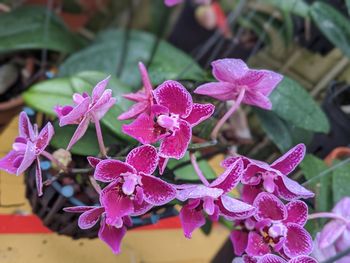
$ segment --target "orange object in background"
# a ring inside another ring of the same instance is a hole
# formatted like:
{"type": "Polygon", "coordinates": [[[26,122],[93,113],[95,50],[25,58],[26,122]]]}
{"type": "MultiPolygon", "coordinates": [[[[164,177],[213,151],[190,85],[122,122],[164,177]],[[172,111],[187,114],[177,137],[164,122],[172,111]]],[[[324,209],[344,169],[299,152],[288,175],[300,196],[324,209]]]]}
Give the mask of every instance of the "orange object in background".
{"type": "Polygon", "coordinates": [[[338,159],[342,159],[346,157],[350,157],[350,148],[348,147],[337,147],[330,153],[327,156],[324,160],[327,165],[330,166],[332,165],[333,161],[338,159]]]}

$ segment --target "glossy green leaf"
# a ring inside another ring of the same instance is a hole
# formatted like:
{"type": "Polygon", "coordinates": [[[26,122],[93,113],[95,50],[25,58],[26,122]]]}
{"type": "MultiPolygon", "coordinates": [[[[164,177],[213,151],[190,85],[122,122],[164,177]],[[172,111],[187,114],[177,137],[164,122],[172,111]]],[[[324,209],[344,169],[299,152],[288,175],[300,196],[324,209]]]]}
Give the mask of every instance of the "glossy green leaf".
{"type": "Polygon", "coordinates": [[[328,39],[331,42],[337,47],[343,51],[349,58],[350,56],[350,26],[349,19],[344,16],[334,8],[326,3],[320,2],[315,2],[311,7],[310,12],[311,10],[311,16],[313,20],[318,27],[328,39]]]}
{"type": "MultiPolygon", "coordinates": [[[[332,196],[331,187],[332,189],[331,180],[332,178],[328,177],[320,178],[320,181],[315,183],[311,186],[315,193],[315,201],[316,211],[329,211],[332,206],[332,196]]],[[[308,180],[318,175],[328,168],[324,162],[324,161],[311,154],[307,154],[300,165],[300,166],[305,177],[308,180]]]]}
{"type": "MultiPolygon", "coordinates": [[[[333,177],[332,175],[333,182],[332,187],[333,185],[333,198],[334,204],[341,200],[343,197],[348,196],[350,195],[350,164],[346,164],[339,167],[333,171],[333,177]]],[[[336,165],[339,162],[335,162],[336,165]]]]}
{"type": "MultiPolygon", "coordinates": [[[[73,154],[85,156],[97,156],[99,153],[99,145],[97,139],[96,132],[92,124],[88,129],[84,136],[74,145],[70,151],[73,154]]],[[[57,149],[61,148],[66,149],[67,146],[75,131],[77,127],[76,125],[70,125],[62,127],[58,126],[57,120],[54,124],[55,134],[53,138],[50,143],[50,145],[57,149]]],[[[106,147],[116,144],[120,143],[116,137],[111,136],[109,132],[104,132],[104,142],[106,147]]]]}
{"type": "MultiPolygon", "coordinates": [[[[191,163],[188,164],[184,166],[181,166],[182,163],[186,162],[186,163],[190,161],[189,155],[188,151],[185,156],[180,160],[178,160],[170,159],[167,168],[169,169],[173,169],[178,166],[180,165],[181,167],[174,170],[175,178],[175,179],[179,180],[192,181],[198,181],[199,179],[191,163]]],[[[217,177],[215,173],[206,160],[199,160],[198,163],[199,166],[204,175],[207,179],[214,179],[217,177]]]]}
{"type": "Polygon", "coordinates": [[[285,77],[270,96],[273,107],[272,109],[278,116],[294,126],[310,131],[327,133],[329,130],[329,123],[327,117],[319,106],[307,92],[304,88],[301,87],[299,83],[287,77],[285,77]]]}
{"type": "MultiPolygon", "coordinates": [[[[30,87],[23,95],[26,104],[41,112],[55,116],[54,107],[58,105],[72,105],[72,95],[76,92],[81,93],[85,91],[90,94],[94,86],[100,81],[106,77],[106,73],[94,72],[83,72],[69,78],[60,78],[43,81],[30,87]]],[[[121,95],[127,93],[131,92],[131,88],[123,84],[112,76],[107,87],[113,90],[113,96],[117,98],[117,102],[104,117],[101,121],[103,125],[120,138],[127,140],[132,141],[131,137],[124,135],[121,131],[122,122],[117,120],[117,117],[129,107],[132,104],[126,100],[121,100],[121,95]]]]}
{"type": "Polygon", "coordinates": [[[30,6],[25,6],[14,10],[11,12],[0,15],[0,52],[7,52],[19,50],[40,49],[46,48],[44,49],[66,53],[70,53],[80,48],[83,44],[81,39],[68,30],[62,22],[52,13],[48,13],[49,17],[49,22],[47,27],[45,27],[47,11],[44,7],[30,6]]]}
{"type": "MultiPolygon", "coordinates": [[[[101,33],[93,44],[69,57],[60,67],[60,75],[64,76],[76,74],[77,72],[89,70],[95,70],[105,72],[115,76],[120,62],[122,58],[124,33],[122,30],[108,30],[101,33]]],[[[141,61],[146,64],[150,59],[153,46],[156,42],[155,36],[149,33],[138,31],[131,31],[123,67],[120,78],[121,81],[133,87],[139,87],[141,79],[138,70],[138,62],[141,61]]],[[[167,79],[174,79],[183,70],[184,66],[194,62],[188,55],[162,40],[159,45],[152,63],[149,68],[149,73],[154,86],[167,79]]],[[[195,62],[194,66],[183,75],[182,79],[199,79],[204,76],[202,70],[195,62]]]]}

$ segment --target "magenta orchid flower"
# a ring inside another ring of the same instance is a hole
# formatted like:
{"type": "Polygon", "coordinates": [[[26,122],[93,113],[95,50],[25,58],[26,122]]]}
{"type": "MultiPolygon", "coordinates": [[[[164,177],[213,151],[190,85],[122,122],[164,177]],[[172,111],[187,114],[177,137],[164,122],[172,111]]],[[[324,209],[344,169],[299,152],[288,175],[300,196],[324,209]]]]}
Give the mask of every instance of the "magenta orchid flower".
{"type": "Polygon", "coordinates": [[[95,162],[96,166],[94,177],[96,180],[110,184],[101,191],[100,196],[101,205],[105,208],[107,224],[114,225],[126,216],[133,216],[142,215],[154,206],[158,206],[166,204],[176,197],[176,189],[169,184],[152,175],[158,164],[158,157],[156,148],[150,145],[143,145],[132,150],[126,157],[126,162],[122,162],[117,160],[108,159],[95,162]]]}
{"type": "Polygon", "coordinates": [[[272,251],[282,253],[288,257],[292,258],[303,255],[308,255],[312,252],[313,244],[311,236],[303,227],[307,221],[308,209],[307,205],[301,201],[293,201],[285,205],[274,195],[267,193],[260,193],[254,201],[254,206],[256,210],[254,217],[257,222],[255,226],[256,231],[252,231],[248,233],[246,252],[249,256],[264,256],[272,251]]]}
{"type": "Polygon", "coordinates": [[[153,96],[152,85],[150,81],[148,73],[146,68],[142,62],[139,62],[139,69],[141,76],[143,84],[143,89],[135,93],[132,93],[123,95],[123,97],[129,100],[136,102],[133,106],[129,108],[129,110],[121,114],[118,118],[120,120],[126,120],[135,118],[142,113],[145,113],[150,114],[152,105],[153,105],[153,96]]]}
{"type": "Polygon", "coordinates": [[[70,207],[64,208],[64,211],[74,213],[83,213],[79,216],[78,225],[81,229],[89,229],[96,225],[96,224],[101,218],[100,224],[100,228],[98,233],[98,237],[108,245],[112,250],[116,254],[120,253],[121,242],[127,231],[127,227],[132,227],[132,221],[130,217],[126,216],[122,218],[117,222],[113,225],[106,224],[106,217],[105,208],[98,206],[77,206],[75,207],[70,207]]]}
{"type": "MultiPolygon", "coordinates": [[[[186,0],[166,0],[164,1],[165,5],[170,6],[168,7],[174,6],[181,3],[185,1],[186,0]]],[[[210,0],[196,0],[195,2],[199,4],[208,4],[212,1],[210,0]]]]}
{"type": "Polygon", "coordinates": [[[144,113],[140,114],[135,121],[122,127],[123,132],[134,138],[144,144],[150,144],[161,140],[159,151],[159,156],[166,159],[171,158],[180,159],[184,156],[191,139],[192,133],[192,127],[207,119],[212,115],[215,107],[211,104],[203,104],[193,103],[191,95],[179,82],[173,81],[166,81],[153,91],[156,104],[152,106],[151,115],[144,113]]]}
{"type": "Polygon", "coordinates": [[[43,195],[42,190],[42,176],[40,166],[40,162],[39,155],[46,155],[45,149],[48,145],[50,141],[54,134],[54,129],[49,121],[44,127],[39,134],[37,124],[33,127],[26,113],[21,111],[19,118],[19,137],[16,138],[13,144],[13,149],[4,157],[0,161],[0,169],[12,174],[20,175],[31,166],[33,162],[36,162],[36,184],[39,196],[43,195]]]}
{"type": "Polygon", "coordinates": [[[273,90],[277,87],[278,83],[282,80],[283,76],[272,71],[264,70],[259,70],[249,69],[247,65],[240,59],[220,59],[212,62],[213,71],[212,72],[214,76],[219,82],[214,82],[205,84],[198,87],[194,92],[198,94],[210,96],[216,99],[224,101],[233,100],[237,100],[240,94],[244,93],[242,100],[243,103],[259,107],[265,109],[271,109],[272,107],[271,103],[268,97],[273,90]]]}
{"type": "MultiPolygon", "coordinates": [[[[299,164],[303,159],[305,155],[305,144],[298,144],[270,165],[263,162],[243,157],[232,157],[225,160],[222,165],[226,167],[228,166],[238,158],[244,158],[245,170],[241,181],[244,185],[257,186],[261,187],[270,193],[273,193],[285,200],[289,201],[301,198],[310,198],[314,196],[312,192],[303,187],[298,183],[287,177],[299,164]]],[[[253,199],[259,191],[246,191],[245,196],[246,199],[253,199]],[[249,194],[254,196],[248,196],[249,194]]]]}
{"type": "Polygon", "coordinates": [[[238,258],[233,261],[233,263],[318,263],[314,258],[307,256],[299,256],[289,260],[285,260],[285,259],[279,256],[271,254],[268,254],[261,257],[250,257],[246,255],[241,258],[238,258]]]}
{"type": "Polygon", "coordinates": [[[103,143],[102,134],[99,122],[108,111],[116,102],[116,98],[112,98],[112,89],[105,89],[109,81],[109,76],[107,78],[99,82],[93,89],[91,98],[86,92],[81,94],[75,93],[73,96],[73,101],[76,106],[65,105],[67,106],[56,106],[55,110],[59,119],[59,123],[60,127],[73,124],[77,124],[78,126],[67,147],[69,151],[77,141],[83,137],[88,128],[90,122],[95,124],[97,136],[100,147],[101,153],[106,156],[106,151],[103,143]]]}
{"type": "Polygon", "coordinates": [[[177,199],[184,202],[188,200],[187,204],[183,206],[180,212],[180,218],[185,236],[190,239],[193,231],[205,224],[205,218],[204,211],[212,221],[217,221],[220,215],[229,220],[234,220],[247,218],[251,216],[255,211],[254,207],[250,205],[229,196],[227,193],[238,185],[243,169],[243,165],[241,160],[238,160],[233,164],[213,182],[207,186],[203,185],[190,185],[178,186],[178,190],[177,199]]]}
{"type": "MultiPolygon", "coordinates": [[[[313,215],[319,215],[319,217],[329,217],[333,219],[325,225],[320,233],[318,233],[315,242],[315,247],[313,253],[314,257],[321,261],[326,260],[332,257],[346,249],[350,247],[350,197],[345,197],[339,201],[333,209],[331,213],[318,213],[310,215],[311,218],[317,218],[313,215]]],[[[350,257],[348,254],[335,262],[340,263],[345,263],[350,262],[350,257]]]]}

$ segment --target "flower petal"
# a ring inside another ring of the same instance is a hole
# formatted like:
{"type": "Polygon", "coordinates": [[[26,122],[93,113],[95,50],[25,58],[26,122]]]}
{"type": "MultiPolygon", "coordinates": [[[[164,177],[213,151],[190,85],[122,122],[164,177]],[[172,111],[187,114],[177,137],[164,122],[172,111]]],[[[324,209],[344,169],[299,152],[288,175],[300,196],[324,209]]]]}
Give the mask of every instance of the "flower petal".
{"type": "Polygon", "coordinates": [[[184,205],[180,211],[179,215],[185,237],[190,239],[192,236],[192,232],[196,229],[202,227],[205,223],[205,218],[203,214],[202,210],[198,210],[194,208],[190,207],[187,203],[187,205],[184,205]]]}
{"type": "Polygon", "coordinates": [[[89,113],[92,113],[94,117],[95,121],[98,120],[99,120],[104,117],[104,116],[110,108],[114,106],[116,102],[116,98],[113,98],[112,95],[112,90],[108,89],[106,90],[105,90],[101,97],[89,111],[89,113]]]}
{"type": "Polygon", "coordinates": [[[233,230],[230,235],[230,237],[233,247],[235,255],[240,256],[244,253],[248,243],[248,232],[246,232],[238,230],[233,230]]]}
{"type": "Polygon", "coordinates": [[[85,116],[78,126],[69,143],[67,147],[67,151],[69,151],[75,144],[75,143],[83,137],[85,133],[88,128],[89,124],[89,119],[86,117],[85,116]]]}
{"type": "Polygon", "coordinates": [[[285,176],[278,176],[275,181],[276,186],[277,184],[278,190],[278,194],[284,199],[290,201],[301,198],[306,199],[311,198],[315,195],[313,193],[302,186],[299,183],[292,180],[285,176]]]}
{"type": "Polygon", "coordinates": [[[40,132],[38,136],[38,138],[36,142],[37,154],[38,154],[45,150],[45,149],[48,145],[54,134],[54,129],[51,123],[49,121],[40,132]]]}
{"type": "Polygon", "coordinates": [[[304,226],[307,221],[308,213],[308,206],[302,201],[292,201],[286,205],[286,207],[288,215],[286,220],[285,221],[286,223],[289,222],[298,224],[302,226],[304,226]]]}
{"type": "Polygon", "coordinates": [[[297,257],[296,257],[290,260],[288,263],[318,263],[314,258],[307,256],[299,256],[297,257]]]}
{"type": "Polygon", "coordinates": [[[174,158],[178,160],[184,157],[185,154],[189,144],[191,140],[192,132],[192,130],[190,124],[185,121],[180,120],[179,129],[175,130],[173,134],[164,138],[164,139],[161,143],[159,150],[159,155],[164,158],[174,158]]]}
{"type": "Polygon", "coordinates": [[[230,191],[235,187],[236,187],[240,180],[242,175],[243,169],[243,161],[239,158],[237,161],[228,168],[226,169],[224,173],[220,175],[217,179],[210,184],[210,187],[214,187],[222,189],[225,193],[230,191]]]}
{"type": "Polygon", "coordinates": [[[26,146],[26,150],[22,161],[16,172],[17,176],[21,174],[27,169],[29,168],[36,158],[35,149],[35,145],[30,141],[28,141],[26,146]]]}
{"type": "Polygon", "coordinates": [[[248,71],[249,69],[245,62],[240,59],[220,59],[212,62],[211,64],[213,68],[212,72],[215,78],[218,80],[225,82],[229,82],[234,83],[239,79],[243,77],[248,71]]]}
{"type": "Polygon", "coordinates": [[[73,213],[81,213],[97,208],[97,206],[76,206],[72,207],[67,207],[63,208],[63,211],[73,213]]]}
{"type": "Polygon", "coordinates": [[[118,116],[118,120],[125,120],[132,119],[136,117],[142,113],[145,112],[148,107],[148,103],[146,102],[138,102],[133,105],[125,112],[118,116]]]}
{"type": "Polygon", "coordinates": [[[280,257],[276,255],[270,254],[266,254],[268,255],[265,255],[258,260],[258,263],[287,263],[287,261],[280,257]]]}
{"type": "Polygon", "coordinates": [[[159,168],[159,174],[162,175],[167,166],[167,164],[169,160],[169,158],[167,158],[159,157],[158,170],[159,168]]]}
{"type": "Polygon", "coordinates": [[[151,145],[144,145],[139,147],[135,148],[127,155],[126,159],[126,163],[133,167],[136,171],[141,172],[147,174],[154,174],[152,173],[156,170],[158,163],[158,156],[157,151],[155,147],[151,145]]]}
{"type": "Polygon", "coordinates": [[[143,215],[147,212],[152,208],[153,208],[153,205],[148,203],[145,201],[144,201],[140,204],[139,204],[136,202],[134,202],[134,212],[129,215],[132,216],[139,216],[143,215]]]}
{"type": "Polygon", "coordinates": [[[33,127],[26,113],[24,111],[20,113],[19,118],[19,136],[24,138],[27,140],[33,140],[35,136],[34,133],[33,127]]]}
{"type": "Polygon", "coordinates": [[[120,190],[118,184],[120,183],[118,182],[110,184],[101,191],[100,195],[100,199],[101,205],[105,208],[106,216],[106,222],[111,225],[115,225],[116,222],[124,216],[128,216],[129,214],[133,213],[134,209],[132,200],[127,196],[124,195],[120,190]]]}
{"type": "Polygon", "coordinates": [[[253,203],[255,199],[258,195],[258,194],[262,192],[262,190],[260,186],[243,185],[242,188],[242,190],[241,197],[244,202],[251,204],[253,204],[253,203]]]}
{"type": "Polygon", "coordinates": [[[40,161],[39,158],[37,158],[36,165],[35,175],[36,179],[36,187],[38,192],[38,196],[42,196],[43,194],[42,189],[43,185],[42,178],[42,174],[40,165],[40,161]]]}
{"type": "Polygon", "coordinates": [[[93,227],[98,221],[100,217],[104,211],[104,208],[102,207],[95,207],[93,208],[88,210],[84,212],[80,216],[78,220],[78,224],[81,229],[88,229],[93,227]]]}
{"type": "Polygon", "coordinates": [[[122,127],[122,131],[126,134],[132,137],[137,140],[143,144],[150,144],[155,142],[161,138],[161,129],[156,129],[155,126],[153,119],[148,115],[146,113],[142,113],[131,123],[127,125],[123,125],[122,127]]]}
{"type": "Polygon", "coordinates": [[[299,164],[304,158],[306,150],[306,148],[304,144],[299,144],[297,145],[291,149],[281,157],[271,164],[271,167],[277,170],[279,170],[282,174],[287,175],[293,171],[299,164]]]}
{"type": "Polygon", "coordinates": [[[160,85],[154,90],[154,97],[157,103],[158,104],[166,107],[169,109],[170,113],[177,114],[181,117],[184,118],[188,117],[192,110],[193,103],[192,98],[190,94],[183,85],[175,81],[169,80],[164,82],[160,85]]]}
{"type": "Polygon", "coordinates": [[[141,181],[143,190],[144,200],[149,203],[153,205],[159,205],[157,206],[163,205],[169,202],[175,198],[176,196],[176,190],[174,187],[158,178],[151,176],[143,174],[142,173],[141,181]]]}
{"type": "Polygon", "coordinates": [[[303,228],[300,225],[292,223],[288,223],[287,226],[287,234],[284,245],[283,246],[284,252],[288,257],[293,258],[302,255],[307,255],[311,253],[313,248],[313,242],[312,238],[308,232],[303,228]]]}
{"type": "Polygon", "coordinates": [[[224,193],[222,189],[217,188],[213,188],[202,185],[186,185],[189,186],[183,189],[179,190],[178,190],[176,198],[180,200],[181,201],[185,201],[188,199],[194,199],[207,197],[211,197],[215,199],[222,195],[224,193]]]}
{"type": "Polygon", "coordinates": [[[285,206],[277,197],[272,194],[271,194],[264,192],[258,195],[255,200],[253,204],[256,209],[256,214],[253,216],[259,221],[266,219],[277,221],[285,220],[287,217],[287,211],[285,206]]]}
{"type": "Polygon", "coordinates": [[[248,235],[248,244],[246,249],[246,253],[250,256],[262,256],[267,254],[270,253],[270,248],[268,244],[264,242],[263,237],[255,232],[250,232],[248,235]]]}
{"type": "Polygon", "coordinates": [[[344,197],[336,204],[332,211],[337,214],[344,217],[345,218],[350,220],[350,208],[349,210],[350,204],[350,197],[344,197]]]}
{"type": "Polygon", "coordinates": [[[90,97],[85,97],[82,102],[75,107],[66,115],[61,117],[59,123],[60,127],[70,124],[75,124],[79,122],[81,118],[85,115],[88,110],[90,102],[90,97]]]}
{"type": "Polygon", "coordinates": [[[220,210],[220,214],[224,216],[226,218],[230,220],[245,219],[252,216],[255,212],[255,208],[252,206],[239,200],[230,197],[226,195],[222,195],[218,200],[218,205],[220,210]]]}
{"type": "Polygon", "coordinates": [[[18,151],[12,150],[5,156],[1,159],[0,160],[0,169],[5,171],[11,174],[16,174],[17,170],[18,167],[14,166],[14,161],[19,157],[24,155],[24,152],[20,152],[18,151]]]}
{"type": "Polygon", "coordinates": [[[99,238],[103,241],[112,249],[113,253],[117,254],[120,253],[120,249],[121,241],[125,235],[127,231],[126,227],[117,228],[106,223],[105,220],[101,220],[101,226],[98,234],[99,238]]]}
{"type": "Polygon", "coordinates": [[[215,106],[211,104],[202,104],[194,103],[190,114],[185,120],[189,123],[190,123],[192,127],[197,125],[203,121],[209,118],[213,113],[215,109],[215,106]]]}
{"type": "Polygon", "coordinates": [[[262,78],[260,78],[259,82],[254,86],[254,90],[256,90],[260,92],[266,96],[269,96],[270,94],[277,86],[281,81],[283,79],[283,75],[277,73],[272,71],[266,70],[250,70],[253,71],[258,71],[260,75],[261,74],[263,75],[262,78]]]}
{"type": "Polygon", "coordinates": [[[183,2],[185,0],[165,0],[164,2],[166,3],[164,4],[170,7],[178,4],[183,2]]]}
{"type": "Polygon", "coordinates": [[[102,161],[101,159],[91,156],[88,156],[90,157],[87,157],[87,159],[91,167],[92,166],[93,168],[97,168],[95,167],[99,164],[98,163],[102,161]]]}
{"type": "Polygon", "coordinates": [[[94,178],[99,181],[104,182],[110,182],[118,178],[121,174],[126,173],[134,173],[136,172],[133,167],[128,164],[118,160],[108,159],[99,162],[96,167],[94,174],[94,178]]]}
{"type": "Polygon", "coordinates": [[[331,245],[343,234],[346,229],[346,225],[343,221],[339,220],[332,220],[324,226],[320,234],[319,242],[319,246],[322,250],[323,249],[331,245]]]}
{"type": "Polygon", "coordinates": [[[247,90],[243,99],[243,103],[254,106],[259,107],[263,109],[270,110],[272,109],[272,104],[268,97],[261,93],[257,91],[251,91],[247,90]]]}
{"type": "Polygon", "coordinates": [[[152,96],[152,90],[153,90],[152,86],[147,70],[145,66],[142,62],[139,62],[138,65],[141,76],[144,89],[147,96],[152,96]]]}
{"type": "Polygon", "coordinates": [[[239,92],[239,90],[234,84],[226,82],[211,82],[198,86],[194,92],[196,94],[205,95],[223,101],[233,100],[237,99],[239,92]]]}
{"type": "Polygon", "coordinates": [[[94,103],[98,101],[104,92],[109,82],[111,76],[107,76],[107,77],[98,83],[97,84],[93,89],[92,94],[92,100],[94,103]]]}

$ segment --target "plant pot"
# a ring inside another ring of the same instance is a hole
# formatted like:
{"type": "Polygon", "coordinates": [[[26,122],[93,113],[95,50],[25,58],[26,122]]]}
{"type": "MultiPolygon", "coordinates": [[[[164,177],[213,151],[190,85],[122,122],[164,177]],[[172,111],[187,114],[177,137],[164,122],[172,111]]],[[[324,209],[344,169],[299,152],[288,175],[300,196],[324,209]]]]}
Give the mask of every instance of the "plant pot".
{"type": "Polygon", "coordinates": [[[23,99],[21,96],[18,96],[16,97],[4,102],[0,102],[0,127],[5,125],[10,122],[12,118],[18,114],[21,110],[24,104],[23,99]]]}
{"type": "MultiPolygon", "coordinates": [[[[80,214],[64,212],[62,208],[74,206],[93,206],[99,204],[99,196],[90,184],[79,184],[70,179],[69,184],[62,185],[61,180],[53,180],[49,186],[45,187],[42,196],[38,198],[35,179],[35,168],[31,167],[25,175],[26,195],[32,208],[33,213],[41,219],[44,225],[54,232],[71,237],[74,239],[85,238],[97,238],[99,229],[99,223],[90,229],[84,230],[80,229],[78,225],[78,219],[80,214]]],[[[172,204],[154,208],[144,215],[140,217],[132,217],[133,228],[157,223],[159,220],[178,215],[177,211],[172,204]]],[[[41,163],[43,181],[54,178],[51,175],[50,164],[47,160],[41,163]]],[[[88,180],[88,174],[82,175],[88,180]]]]}

